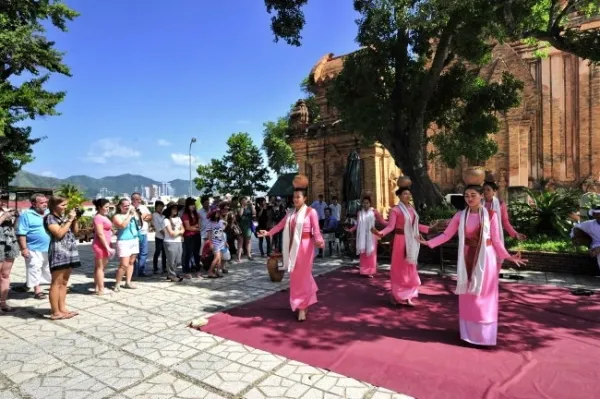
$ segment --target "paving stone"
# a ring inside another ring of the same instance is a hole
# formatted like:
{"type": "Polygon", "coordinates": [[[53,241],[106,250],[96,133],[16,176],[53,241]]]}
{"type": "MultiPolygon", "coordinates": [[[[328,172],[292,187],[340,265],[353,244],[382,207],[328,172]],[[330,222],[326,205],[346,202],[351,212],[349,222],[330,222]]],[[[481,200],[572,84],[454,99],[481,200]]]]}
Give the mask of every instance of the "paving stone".
{"type": "Polygon", "coordinates": [[[244,398],[249,399],[263,399],[271,398],[292,399],[301,398],[310,388],[310,386],[302,384],[296,381],[278,376],[274,375],[271,375],[261,382],[255,387],[251,389],[248,393],[244,395],[244,398]]]}
{"type": "MultiPolygon", "coordinates": [[[[31,378],[37,377],[60,368],[64,367],[65,364],[59,359],[44,352],[40,349],[31,344],[3,348],[0,352],[0,373],[15,383],[19,384],[31,378]]],[[[16,344],[19,341],[15,340],[16,344]]]]}
{"type": "Polygon", "coordinates": [[[319,380],[325,376],[327,372],[324,370],[320,369],[295,361],[290,361],[275,372],[275,374],[285,378],[288,378],[309,386],[314,386],[319,380]]]}
{"type": "Polygon", "coordinates": [[[150,313],[144,312],[140,312],[127,316],[127,325],[131,326],[150,333],[154,333],[182,324],[179,322],[174,320],[170,320],[150,313]]]}
{"type": "Polygon", "coordinates": [[[371,399],[415,399],[412,397],[407,395],[396,393],[390,390],[382,388],[378,388],[374,393],[371,399]]]}
{"type": "Polygon", "coordinates": [[[234,394],[238,394],[259,379],[265,375],[265,372],[236,363],[232,362],[221,368],[220,368],[201,381],[217,389],[234,394]]]}
{"type": "Polygon", "coordinates": [[[224,397],[208,391],[187,381],[180,379],[175,376],[168,373],[164,373],[143,382],[136,386],[124,392],[122,396],[133,399],[145,399],[149,398],[156,399],[177,399],[181,398],[190,399],[219,399],[224,397]]]}
{"type": "Polygon", "coordinates": [[[2,389],[1,387],[0,390],[0,399],[21,399],[21,396],[19,396],[12,390],[8,388],[2,389]]]}
{"type": "Polygon", "coordinates": [[[38,347],[47,353],[56,357],[67,363],[72,364],[78,363],[89,358],[93,358],[110,350],[109,346],[89,339],[76,333],[69,333],[71,334],[62,335],[55,338],[42,341],[37,343],[38,347]]]}
{"type": "Polygon", "coordinates": [[[121,347],[130,343],[148,336],[150,333],[126,325],[112,320],[111,323],[97,325],[82,329],[81,332],[89,335],[95,338],[115,346],[121,347]]]}
{"type": "Polygon", "coordinates": [[[170,341],[177,342],[191,347],[198,350],[202,351],[223,341],[225,339],[195,329],[183,326],[179,326],[171,328],[159,332],[156,335],[170,341]]]}
{"type": "Polygon", "coordinates": [[[73,366],[77,368],[97,379],[114,389],[119,390],[131,386],[140,382],[158,371],[156,367],[136,359],[122,352],[116,351],[108,351],[94,358],[90,358],[73,366]]]}
{"type": "Polygon", "coordinates": [[[151,335],[134,342],[123,347],[124,350],[134,355],[140,356],[164,366],[171,366],[178,363],[199,353],[199,350],[193,348],[183,344],[171,341],[159,336],[151,335]]]}
{"type": "Polygon", "coordinates": [[[215,372],[224,368],[232,363],[232,362],[224,358],[206,353],[200,353],[200,354],[185,361],[175,366],[174,369],[182,374],[195,379],[201,381],[211,375],[215,372]]]}
{"type": "Polygon", "coordinates": [[[124,321],[129,315],[133,315],[141,311],[121,304],[117,302],[110,302],[108,303],[104,303],[87,309],[88,312],[93,313],[105,318],[113,320],[124,321]]]}
{"type": "Polygon", "coordinates": [[[34,343],[42,341],[71,333],[72,331],[48,319],[41,319],[28,323],[25,328],[18,330],[19,339],[20,338],[30,343],[34,343]]]}
{"type": "Polygon", "coordinates": [[[186,323],[195,318],[202,316],[203,312],[189,307],[173,303],[168,303],[158,308],[152,309],[153,314],[161,316],[169,320],[186,323]]]}
{"type": "Polygon", "coordinates": [[[103,383],[71,367],[65,367],[45,375],[33,378],[27,381],[21,386],[22,390],[33,398],[48,399],[78,398],[85,399],[97,399],[104,398],[114,393],[114,391],[103,383]]]}
{"type": "Polygon", "coordinates": [[[286,360],[284,357],[274,355],[267,352],[231,341],[224,341],[206,351],[212,354],[217,355],[253,368],[265,371],[269,371],[281,364],[286,360]]]}
{"type": "Polygon", "coordinates": [[[315,383],[314,387],[340,396],[347,399],[361,399],[372,387],[372,385],[332,372],[329,372],[315,383]]]}

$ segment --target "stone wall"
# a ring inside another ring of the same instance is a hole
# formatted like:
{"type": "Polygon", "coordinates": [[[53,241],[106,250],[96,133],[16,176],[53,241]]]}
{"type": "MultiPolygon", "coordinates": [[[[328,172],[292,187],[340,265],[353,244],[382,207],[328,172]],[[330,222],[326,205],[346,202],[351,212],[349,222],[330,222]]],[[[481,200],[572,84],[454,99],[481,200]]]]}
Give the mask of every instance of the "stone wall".
{"type": "Polygon", "coordinates": [[[379,144],[361,147],[357,137],[333,128],[325,133],[297,135],[291,140],[291,145],[294,151],[299,168],[299,172],[308,176],[310,182],[309,201],[315,200],[319,194],[323,194],[326,202],[330,203],[333,196],[337,196],[339,200],[343,201],[343,177],[348,157],[352,151],[358,149],[361,159],[361,176],[363,191],[372,191],[373,205],[386,217],[389,207],[396,204],[396,197],[394,193],[396,189],[395,182],[400,173],[388,151],[379,144]]]}

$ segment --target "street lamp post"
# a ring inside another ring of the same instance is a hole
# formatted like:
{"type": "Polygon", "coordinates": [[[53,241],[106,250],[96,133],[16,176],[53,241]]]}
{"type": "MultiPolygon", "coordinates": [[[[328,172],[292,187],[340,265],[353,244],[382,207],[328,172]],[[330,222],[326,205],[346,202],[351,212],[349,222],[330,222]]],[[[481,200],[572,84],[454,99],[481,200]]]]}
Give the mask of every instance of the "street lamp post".
{"type": "Polygon", "coordinates": [[[193,196],[192,195],[192,156],[191,152],[192,144],[196,142],[196,138],[194,137],[192,137],[190,142],[189,149],[189,197],[193,196]]]}

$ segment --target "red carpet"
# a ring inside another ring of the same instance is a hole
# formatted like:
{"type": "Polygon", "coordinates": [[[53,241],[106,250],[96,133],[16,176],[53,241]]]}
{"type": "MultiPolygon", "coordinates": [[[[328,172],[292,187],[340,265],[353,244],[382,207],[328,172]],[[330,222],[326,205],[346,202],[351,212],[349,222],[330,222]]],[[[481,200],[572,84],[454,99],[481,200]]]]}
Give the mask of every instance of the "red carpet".
{"type": "Polygon", "coordinates": [[[564,290],[553,287],[522,284],[503,284],[501,291],[499,343],[495,349],[480,349],[463,345],[458,332],[457,298],[452,292],[455,283],[449,278],[423,278],[423,287],[415,309],[403,307],[393,308],[387,305],[388,274],[383,272],[371,280],[358,277],[357,270],[343,269],[318,278],[319,303],[311,308],[308,322],[296,322],[289,308],[288,292],[280,292],[268,297],[213,316],[202,330],[238,342],[422,399],[431,398],[520,398],[597,398],[600,392],[600,304],[597,297],[577,297],[564,290]]]}

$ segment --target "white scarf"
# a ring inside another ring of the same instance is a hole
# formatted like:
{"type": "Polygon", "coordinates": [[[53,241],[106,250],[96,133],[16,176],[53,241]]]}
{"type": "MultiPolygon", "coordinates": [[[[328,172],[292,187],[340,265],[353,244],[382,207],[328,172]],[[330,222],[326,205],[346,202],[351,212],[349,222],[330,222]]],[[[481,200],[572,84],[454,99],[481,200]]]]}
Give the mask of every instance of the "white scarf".
{"type": "Polygon", "coordinates": [[[417,265],[420,248],[420,243],[418,242],[419,236],[419,215],[414,211],[415,216],[413,221],[408,208],[403,203],[399,203],[398,207],[404,216],[404,231],[406,255],[406,259],[409,264],[417,265]]]}
{"type": "Polygon", "coordinates": [[[458,295],[468,293],[478,296],[481,294],[485,269],[486,251],[487,242],[490,238],[490,213],[482,206],[479,211],[481,227],[480,241],[476,261],[471,276],[471,280],[469,283],[465,260],[465,236],[466,222],[470,212],[468,208],[461,211],[459,228],[458,232],[459,234],[458,260],[457,267],[457,286],[455,292],[458,295]]]}
{"type": "MultiPolygon", "coordinates": [[[[504,244],[505,241],[504,236],[504,232],[501,219],[501,203],[499,199],[495,196],[494,196],[491,202],[492,204],[492,209],[498,216],[498,227],[500,239],[501,239],[504,244]]],[[[483,203],[485,206],[485,200],[484,198],[483,203]]]]}
{"type": "Polygon", "coordinates": [[[283,234],[283,242],[282,255],[284,268],[287,268],[288,272],[292,272],[295,266],[299,246],[302,238],[303,226],[307,209],[307,205],[303,205],[298,211],[292,211],[288,212],[283,234]],[[295,213],[297,215],[296,218],[295,228],[293,233],[293,237],[291,237],[291,223],[295,213]],[[290,239],[293,240],[290,246],[290,239]]]}
{"type": "Polygon", "coordinates": [[[357,233],[356,245],[357,255],[364,253],[368,256],[370,256],[374,249],[373,238],[371,230],[375,225],[375,216],[373,208],[371,208],[366,211],[362,209],[358,212],[357,233]]]}

